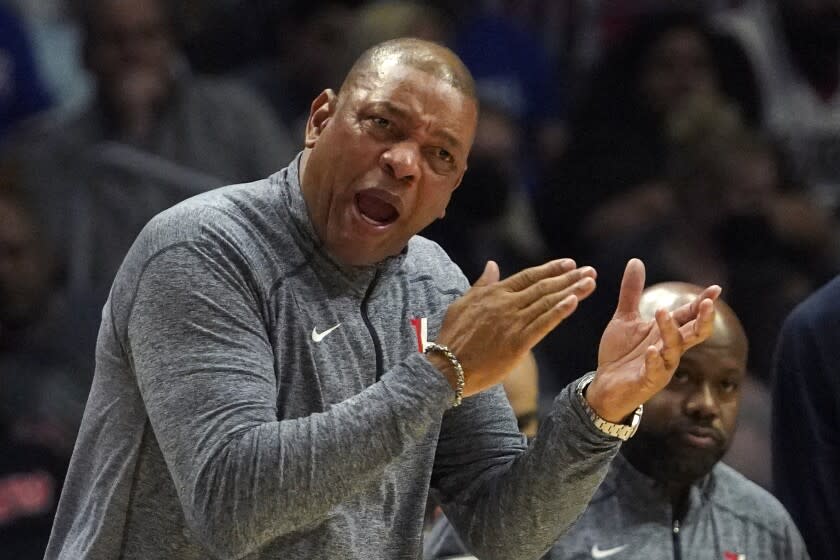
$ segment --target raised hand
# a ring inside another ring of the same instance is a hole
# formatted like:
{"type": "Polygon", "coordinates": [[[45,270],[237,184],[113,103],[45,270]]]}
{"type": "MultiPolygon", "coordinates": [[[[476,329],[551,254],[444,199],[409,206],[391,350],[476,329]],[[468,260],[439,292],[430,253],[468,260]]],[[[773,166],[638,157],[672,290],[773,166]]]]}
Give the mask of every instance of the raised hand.
{"type": "MultiPolygon", "coordinates": [[[[465,372],[464,397],[474,394],[501,382],[505,376],[524,355],[562,321],[573,313],[579,301],[589,296],[595,289],[595,270],[590,267],[577,267],[572,259],[563,259],[526,269],[500,282],[498,265],[489,260],[481,277],[466,294],[451,304],[448,309],[436,342],[448,346],[461,362],[465,372]]],[[[429,358],[452,382],[453,374],[447,360],[433,353],[429,358]]]]}
{"type": "Polygon", "coordinates": [[[597,374],[585,393],[590,406],[604,419],[613,422],[620,422],[651,397],[667,385],[686,350],[704,341],[711,335],[714,317],[714,302],[722,290],[717,286],[709,286],[692,302],[670,313],[662,309],[657,311],[653,321],[642,320],[639,311],[639,305],[645,281],[644,263],[637,259],[631,259],[627,265],[622,281],[616,312],[603,333],[599,348],[597,374]]]}

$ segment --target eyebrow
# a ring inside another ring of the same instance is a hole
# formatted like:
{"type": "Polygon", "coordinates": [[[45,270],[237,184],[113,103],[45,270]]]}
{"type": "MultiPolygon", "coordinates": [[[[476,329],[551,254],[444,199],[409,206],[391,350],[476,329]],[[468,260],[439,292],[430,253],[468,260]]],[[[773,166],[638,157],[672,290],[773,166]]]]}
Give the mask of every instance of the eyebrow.
{"type": "MultiPolygon", "coordinates": [[[[373,107],[379,107],[392,114],[404,120],[411,120],[411,116],[408,111],[386,100],[381,101],[377,101],[373,103],[373,107]]],[[[456,136],[445,129],[441,129],[433,133],[433,137],[441,138],[451,149],[462,149],[462,144],[456,136]]]]}

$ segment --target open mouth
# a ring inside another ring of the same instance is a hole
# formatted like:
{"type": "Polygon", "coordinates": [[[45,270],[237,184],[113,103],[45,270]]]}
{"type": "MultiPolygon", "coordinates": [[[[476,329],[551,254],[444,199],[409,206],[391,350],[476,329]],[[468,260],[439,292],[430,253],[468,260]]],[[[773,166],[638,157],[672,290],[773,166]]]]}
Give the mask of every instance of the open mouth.
{"type": "Polygon", "coordinates": [[[355,195],[355,202],[361,216],[370,223],[377,226],[386,226],[396,221],[399,217],[399,212],[396,207],[379,196],[369,191],[363,191],[355,195]]]}

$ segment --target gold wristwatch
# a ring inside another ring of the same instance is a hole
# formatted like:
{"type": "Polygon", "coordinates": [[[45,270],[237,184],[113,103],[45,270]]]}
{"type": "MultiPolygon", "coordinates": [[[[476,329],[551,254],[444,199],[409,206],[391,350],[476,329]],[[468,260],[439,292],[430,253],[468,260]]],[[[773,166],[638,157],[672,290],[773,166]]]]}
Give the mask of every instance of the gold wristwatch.
{"type": "Polygon", "coordinates": [[[593,424],[598,430],[606,434],[620,439],[625,441],[632,437],[636,432],[640,423],[643,411],[643,405],[640,405],[634,412],[630,424],[619,424],[607,421],[600,417],[589,404],[584,395],[584,391],[594,378],[595,372],[586,375],[581,379],[576,388],[576,393],[586,413],[593,424]]]}

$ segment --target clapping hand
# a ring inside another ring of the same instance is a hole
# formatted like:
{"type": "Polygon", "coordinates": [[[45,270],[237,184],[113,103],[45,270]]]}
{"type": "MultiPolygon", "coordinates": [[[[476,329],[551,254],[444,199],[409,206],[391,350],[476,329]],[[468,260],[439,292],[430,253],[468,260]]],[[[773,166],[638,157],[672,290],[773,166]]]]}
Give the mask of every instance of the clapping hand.
{"type": "Polygon", "coordinates": [[[668,384],[686,350],[706,340],[712,333],[714,314],[714,303],[722,289],[714,285],[707,288],[692,302],[671,312],[661,309],[656,312],[654,320],[642,320],[639,311],[639,304],[645,284],[645,271],[643,263],[635,258],[628,262],[622,281],[616,311],[601,337],[598,355],[598,366],[595,378],[587,388],[586,399],[597,414],[607,421],[621,422],[642,404],[668,384]]]}
{"type": "MultiPolygon", "coordinates": [[[[499,268],[493,261],[488,262],[483,274],[466,294],[451,304],[446,314],[436,343],[448,346],[461,362],[465,373],[464,397],[475,394],[501,382],[510,370],[541,340],[576,309],[579,301],[589,296],[595,289],[595,270],[589,266],[579,267],[570,259],[560,259],[535,267],[525,269],[503,280],[499,280],[499,268]]],[[[454,375],[445,359],[433,353],[429,358],[453,383],[454,375]]]]}

